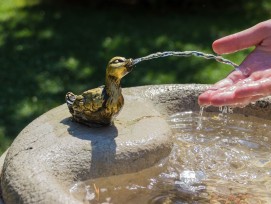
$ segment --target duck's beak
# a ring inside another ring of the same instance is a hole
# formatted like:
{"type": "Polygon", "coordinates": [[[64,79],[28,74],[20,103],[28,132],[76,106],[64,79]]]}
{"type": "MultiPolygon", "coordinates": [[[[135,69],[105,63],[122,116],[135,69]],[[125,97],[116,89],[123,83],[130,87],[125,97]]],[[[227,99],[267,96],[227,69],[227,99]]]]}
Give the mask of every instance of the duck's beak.
{"type": "Polygon", "coordinates": [[[131,59],[127,59],[127,62],[125,67],[126,67],[128,72],[132,71],[133,67],[133,60],[130,58],[131,59]]]}

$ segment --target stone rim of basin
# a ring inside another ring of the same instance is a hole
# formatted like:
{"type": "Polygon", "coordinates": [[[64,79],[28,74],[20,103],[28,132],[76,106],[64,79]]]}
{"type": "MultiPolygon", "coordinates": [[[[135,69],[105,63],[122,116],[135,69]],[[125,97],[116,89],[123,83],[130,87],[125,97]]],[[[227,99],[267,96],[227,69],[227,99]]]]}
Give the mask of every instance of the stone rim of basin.
{"type": "MultiPolygon", "coordinates": [[[[123,93],[126,101],[124,108],[115,123],[115,126],[106,128],[102,131],[96,129],[89,133],[90,128],[71,122],[69,118],[70,116],[65,104],[50,111],[41,116],[28,125],[19,135],[11,146],[5,158],[1,178],[1,187],[3,191],[3,196],[6,203],[35,203],[39,202],[52,203],[79,203],[79,201],[72,197],[69,192],[72,182],[103,176],[107,176],[138,171],[150,167],[169,154],[171,147],[170,130],[166,122],[166,117],[178,111],[199,110],[197,96],[209,86],[203,85],[190,84],[188,85],[162,85],[138,87],[123,89],[123,93]],[[134,112],[134,119],[128,120],[131,114],[132,109],[134,112]],[[149,137],[147,138],[139,133],[143,131],[149,137]],[[58,125],[53,126],[50,122],[51,120],[58,125]],[[40,126],[47,131],[41,131],[40,126]],[[104,146],[108,151],[104,153],[104,146]],[[105,139],[104,135],[104,131],[107,135],[105,139]],[[91,140],[88,134],[92,134],[91,140]],[[103,168],[102,172],[97,170],[103,168]],[[123,121],[128,121],[124,125],[123,121]],[[99,140],[102,136],[104,140],[99,140]],[[94,144],[90,147],[90,142],[94,144]]],[[[257,116],[271,120],[271,107],[270,99],[266,98],[248,106],[242,109],[235,108],[234,113],[239,113],[257,116]]],[[[209,107],[206,111],[216,111],[219,109],[214,107],[209,107]]]]}

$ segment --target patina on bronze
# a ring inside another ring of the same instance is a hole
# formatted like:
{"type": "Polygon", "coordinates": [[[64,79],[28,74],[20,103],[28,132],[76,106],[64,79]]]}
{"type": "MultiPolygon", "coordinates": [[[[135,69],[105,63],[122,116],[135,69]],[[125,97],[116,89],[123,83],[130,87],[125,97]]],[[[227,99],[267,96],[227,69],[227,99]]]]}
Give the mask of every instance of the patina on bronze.
{"type": "Polygon", "coordinates": [[[72,115],[74,120],[80,123],[93,127],[104,126],[112,124],[114,119],[120,111],[124,103],[124,99],[122,95],[120,83],[121,79],[132,70],[133,60],[118,56],[111,59],[108,64],[106,70],[106,74],[105,85],[100,87],[89,90],[84,92],[80,95],[76,95],[70,92],[66,93],[66,102],[68,106],[69,110],[72,115]]]}

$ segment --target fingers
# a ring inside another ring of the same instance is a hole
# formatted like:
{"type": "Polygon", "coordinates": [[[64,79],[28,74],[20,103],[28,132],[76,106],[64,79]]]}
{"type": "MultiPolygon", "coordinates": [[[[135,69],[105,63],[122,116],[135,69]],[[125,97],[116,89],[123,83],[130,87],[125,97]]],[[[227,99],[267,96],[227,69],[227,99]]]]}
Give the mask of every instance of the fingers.
{"type": "Polygon", "coordinates": [[[247,105],[251,102],[255,101],[267,95],[260,95],[250,96],[240,98],[236,97],[236,93],[233,91],[227,90],[229,91],[226,90],[222,91],[208,91],[208,93],[203,93],[203,94],[199,96],[198,101],[199,105],[202,106],[211,106],[209,105],[216,106],[229,106],[242,107],[247,105]]]}
{"type": "Polygon", "coordinates": [[[255,72],[241,84],[242,83],[238,83],[235,85],[239,88],[235,90],[236,97],[241,98],[255,96],[266,96],[271,94],[271,70],[264,70],[266,71],[256,72],[255,72]]]}
{"type": "Polygon", "coordinates": [[[222,88],[230,86],[234,84],[243,79],[245,79],[246,76],[239,70],[235,70],[229,74],[225,79],[223,79],[215,84],[209,89],[212,89],[213,90],[222,88]]]}
{"type": "Polygon", "coordinates": [[[208,106],[212,105],[212,96],[214,91],[210,90],[208,90],[203,93],[199,95],[198,100],[198,104],[201,106],[208,106]]]}
{"type": "Polygon", "coordinates": [[[238,103],[239,105],[240,101],[238,98],[235,98],[234,90],[227,90],[225,87],[224,89],[214,90],[209,90],[200,95],[198,99],[198,102],[200,106],[207,106],[211,105],[216,106],[233,105],[238,103]]]}
{"type": "Polygon", "coordinates": [[[259,96],[254,96],[242,98],[228,98],[225,103],[224,101],[223,101],[219,98],[214,98],[213,103],[212,105],[215,106],[220,107],[218,106],[222,106],[239,107],[244,107],[249,104],[249,103],[254,102],[258,100],[263,97],[265,96],[263,96],[257,95],[259,96]]]}
{"type": "Polygon", "coordinates": [[[225,37],[217,40],[213,43],[213,50],[218,54],[223,54],[230,53],[257,45],[261,44],[262,41],[269,35],[270,35],[271,25],[271,21],[269,20],[258,24],[250,28],[245,30],[225,37]]]}
{"type": "MultiPolygon", "coordinates": [[[[229,74],[226,78],[218,82],[209,88],[209,89],[199,96],[198,101],[199,105],[203,105],[205,106],[212,105],[216,105],[216,103],[226,103],[222,96],[222,99],[224,101],[215,102],[213,100],[213,95],[214,97],[217,93],[222,92],[228,88],[226,87],[230,87],[232,86],[239,81],[245,78],[245,77],[241,71],[233,71],[233,72],[229,74]]],[[[217,101],[217,99],[215,100],[217,101]]]]}
{"type": "Polygon", "coordinates": [[[221,87],[218,89],[210,89],[200,95],[198,99],[199,105],[208,106],[208,105],[219,106],[225,105],[232,106],[244,106],[251,102],[256,100],[262,97],[267,96],[271,94],[271,69],[263,71],[255,72],[249,77],[235,82],[237,83],[228,84],[227,86],[221,87]]]}

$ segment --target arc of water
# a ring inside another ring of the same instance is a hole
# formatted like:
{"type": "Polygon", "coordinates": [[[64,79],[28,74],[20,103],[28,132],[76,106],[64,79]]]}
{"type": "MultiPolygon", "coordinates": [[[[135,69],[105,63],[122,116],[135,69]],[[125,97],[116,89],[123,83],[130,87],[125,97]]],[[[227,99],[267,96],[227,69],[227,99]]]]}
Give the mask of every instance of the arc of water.
{"type": "Polygon", "coordinates": [[[212,55],[214,54],[209,54],[197,51],[167,51],[163,52],[159,52],[148,55],[144,57],[133,59],[133,65],[134,65],[140,62],[157,58],[172,56],[185,57],[194,56],[198,57],[202,57],[206,59],[213,59],[221,63],[227,64],[234,67],[236,70],[238,67],[238,65],[231,61],[220,56],[212,55]]]}

